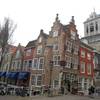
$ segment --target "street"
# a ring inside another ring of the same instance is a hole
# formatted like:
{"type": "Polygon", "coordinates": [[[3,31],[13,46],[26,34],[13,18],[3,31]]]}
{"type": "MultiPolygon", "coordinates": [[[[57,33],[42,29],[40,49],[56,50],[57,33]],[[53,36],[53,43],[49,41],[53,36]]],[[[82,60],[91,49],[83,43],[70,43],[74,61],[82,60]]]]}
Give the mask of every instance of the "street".
{"type": "Polygon", "coordinates": [[[41,96],[27,97],[13,96],[0,96],[0,100],[100,100],[100,97],[96,97],[92,98],[84,96],[70,95],[66,95],[62,96],[57,96],[53,97],[41,96]]]}

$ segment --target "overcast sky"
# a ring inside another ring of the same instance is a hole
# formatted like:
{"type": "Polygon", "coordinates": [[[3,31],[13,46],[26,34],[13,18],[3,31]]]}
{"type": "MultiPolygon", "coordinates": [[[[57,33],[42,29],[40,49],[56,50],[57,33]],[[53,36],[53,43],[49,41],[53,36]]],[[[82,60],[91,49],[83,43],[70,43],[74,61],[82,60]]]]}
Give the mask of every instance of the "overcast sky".
{"type": "Polygon", "coordinates": [[[17,23],[17,29],[15,30],[13,38],[15,45],[19,45],[17,44],[20,43],[25,46],[28,42],[37,38],[39,34],[40,30],[40,29],[44,29],[44,32],[48,34],[51,29],[51,25],[52,26],[55,19],[57,13],[59,13],[59,18],[62,24],[68,24],[71,18],[71,16],[75,16],[75,23],[76,23],[79,36],[82,37],[84,36],[84,27],[83,23],[89,16],[95,7],[95,12],[96,10],[97,14],[100,14],[100,0],[0,0],[0,21],[1,23],[4,17],[9,17],[13,20],[16,25],[17,23]]]}

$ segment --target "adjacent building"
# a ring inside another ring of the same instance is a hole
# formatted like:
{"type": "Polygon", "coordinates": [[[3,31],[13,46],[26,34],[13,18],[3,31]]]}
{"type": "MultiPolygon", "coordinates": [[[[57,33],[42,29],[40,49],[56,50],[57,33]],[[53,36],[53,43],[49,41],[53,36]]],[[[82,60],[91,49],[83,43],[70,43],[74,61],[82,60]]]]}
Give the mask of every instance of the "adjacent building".
{"type": "Polygon", "coordinates": [[[82,42],[80,42],[80,46],[79,55],[80,58],[79,59],[80,64],[79,69],[79,74],[78,89],[79,91],[85,93],[83,94],[88,94],[88,88],[92,85],[94,85],[94,57],[93,48],[82,42]]]}

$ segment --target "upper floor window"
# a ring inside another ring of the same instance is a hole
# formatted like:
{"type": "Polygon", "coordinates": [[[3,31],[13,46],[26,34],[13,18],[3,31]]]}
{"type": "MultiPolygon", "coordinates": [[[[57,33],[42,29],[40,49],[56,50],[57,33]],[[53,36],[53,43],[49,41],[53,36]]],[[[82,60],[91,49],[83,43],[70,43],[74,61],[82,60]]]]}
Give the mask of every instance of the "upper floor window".
{"type": "Polygon", "coordinates": [[[16,54],[16,58],[19,58],[20,54],[20,50],[17,50],[16,54]]]}
{"type": "Polygon", "coordinates": [[[29,60],[29,68],[33,67],[32,66],[32,60],[29,60]]]}
{"type": "Polygon", "coordinates": [[[41,54],[42,52],[42,45],[39,45],[37,48],[37,54],[41,54]]]}
{"type": "Polygon", "coordinates": [[[58,44],[54,44],[53,46],[53,50],[56,51],[58,50],[58,44]]]}
{"type": "Polygon", "coordinates": [[[59,66],[60,64],[60,56],[58,55],[54,55],[53,58],[53,62],[54,66],[59,66]]]}
{"type": "Polygon", "coordinates": [[[33,64],[33,68],[36,69],[38,69],[38,59],[36,58],[34,58],[33,64]]]}
{"type": "Polygon", "coordinates": [[[44,60],[45,59],[41,58],[39,60],[39,69],[43,69],[44,60]]]}
{"type": "Polygon", "coordinates": [[[81,57],[85,58],[85,51],[83,49],[81,52],[81,57]]]}
{"type": "Polygon", "coordinates": [[[71,39],[75,40],[76,36],[76,32],[75,32],[71,30],[71,39]]]}
{"type": "Polygon", "coordinates": [[[57,37],[58,35],[58,31],[54,31],[53,33],[53,37],[57,37]]]}
{"type": "Polygon", "coordinates": [[[42,57],[38,58],[34,58],[33,63],[33,69],[43,69],[44,62],[44,58],[42,57]]]}
{"type": "Polygon", "coordinates": [[[87,59],[90,60],[91,60],[91,53],[87,53],[87,59]]]}
{"type": "Polygon", "coordinates": [[[87,70],[88,74],[91,74],[91,63],[89,64],[87,64],[87,70]]]}
{"type": "Polygon", "coordinates": [[[81,62],[80,69],[81,69],[81,73],[85,73],[85,62],[81,62]]]}
{"type": "Polygon", "coordinates": [[[90,32],[93,32],[94,30],[94,26],[92,22],[90,25],[90,32]]]}
{"type": "Polygon", "coordinates": [[[27,49],[29,50],[26,50],[26,56],[30,56],[31,54],[31,49],[27,49]]]}
{"type": "Polygon", "coordinates": [[[39,38],[38,42],[41,43],[42,41],[42,37],[39,37],[39,38]]]}
{"type": "Polygon", "coordinates": [[[96,21],[95,26],[96,31],[98,31],[98,23],[96,21]]]}
{"type": "Polygon", "coordinates": [[[66,41],[66,50],[70,52],[72,51],[72,42],[68,41],[66,41]]]}
{"type": "Polygon", "coordinates": [[[70,56],[66,56],[66,66],[64,67],[71,68],[71,62],[72,58],[70,56]]]}

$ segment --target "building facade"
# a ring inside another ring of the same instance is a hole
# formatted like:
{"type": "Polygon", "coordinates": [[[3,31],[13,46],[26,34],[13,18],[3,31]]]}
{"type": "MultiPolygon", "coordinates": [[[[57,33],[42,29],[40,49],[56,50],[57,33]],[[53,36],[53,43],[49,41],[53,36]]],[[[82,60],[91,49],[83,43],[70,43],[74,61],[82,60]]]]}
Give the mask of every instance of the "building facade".
{"type": "Polygon", "coordinates": [[[80,52],[79,50],[80,54],[79,52],[80,56],[79,54],[80,58],[79,61],[80,63],[79,70],[80,68],[79,73],[79,78],[78,85],[79,89],[77,90],[81,91],[87,95],[88,93],[88,88],[92,85],[94,85],[94,61],[93,63],[94,57],[93,48],[92,48],[89,46],[81,42],[80,45],[80,52]]]}

